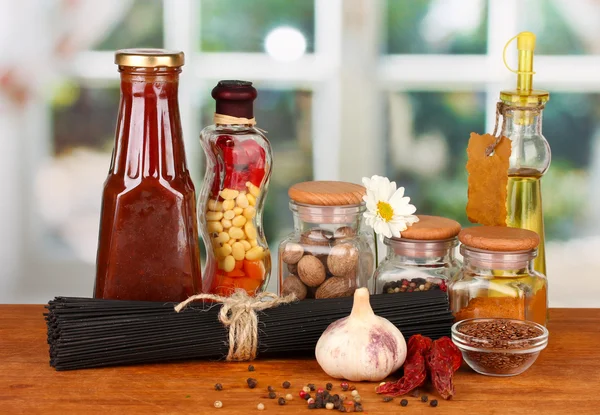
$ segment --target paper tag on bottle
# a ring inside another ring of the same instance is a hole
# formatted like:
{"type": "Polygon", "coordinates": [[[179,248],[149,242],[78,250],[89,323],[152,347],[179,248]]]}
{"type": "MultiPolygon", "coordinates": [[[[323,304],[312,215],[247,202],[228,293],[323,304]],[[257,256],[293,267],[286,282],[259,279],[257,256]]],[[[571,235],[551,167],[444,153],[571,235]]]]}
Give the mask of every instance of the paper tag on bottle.
{"type": "Polygon", "coordinates": [[[490,134],[480,135],[475,133],[471,133],[467,149],[468,160],[466,166],[468,177],[468,199],[466,211],[468,218],[471,222],[489,226],[506,226],[507,211],[506,206],[509,160],[511,153],[511,141],[504,136],[499,139],[490,134]],[[490,148],[494,149],[490,155],[490,148]]]}

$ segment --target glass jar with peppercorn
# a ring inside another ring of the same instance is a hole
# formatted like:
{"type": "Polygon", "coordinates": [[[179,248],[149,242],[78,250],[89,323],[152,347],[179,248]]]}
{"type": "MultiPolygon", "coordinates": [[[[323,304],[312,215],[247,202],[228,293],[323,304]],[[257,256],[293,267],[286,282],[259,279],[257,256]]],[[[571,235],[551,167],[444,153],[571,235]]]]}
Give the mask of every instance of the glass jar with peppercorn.
{"type": "Polygon", "coordinates": [[[315,181],[296,184],[289,189],[290,207],[293,214],[295,231],[279,244],[279,290],[282,295],[295,294],[298,299],[313,298],[321,299],[352,296],[356,288],[367,287],[372,292],[372,275],[375,267],[374,254],[374,243],[372,234],[363,228],[363,216],[365,205],[362,199],[366,191],[363,186],[346,182],[315,181]]]}
{"type": "Polygon", "coordinates": [[[449,284],[449,295],[451,308],[455,315],[457,321],[473,318],[508,318],[533,321],[543,325],[547,324],[547,281],[545,276],[533,269],[533,261],[536,256],[539,237],[535,232],[523,229],[504,227],[481,226],[462,230],[458,236],[462,245],[460,249],[464,259],[462,269],[455,280],[449,284]]]}
{"type": "Polygon", "coordinates": [[[377,269],[374,276],[376,294],[407,293],[440,289],[446,292],[448,281],[457,275],[460,269],[460,263],[455,257],[455,249],[458,244],[457,236],[461,228],[460,224],[453,220],[437,216],[417,215],[420,220],[401,233],[401,238],[386,238],[384,242],[388,248],[387,256],[377,269]]]}
{"type": "Polygon", "coordinates": [[[262,211],[271,173],[272,157],[270,143],[261,130],[255,127],[256,122],[253,116],[253,102],[258,93],[249,81],[220,81],[212,91],[212,96],[216,101],[214,124],[203,129],[200,137],[207,161],[205,179],[199,199],[198,211],[202,237],[207,251],[207,259],[203,282],[204,292],[227,296],[232,294],[237,289],[244,289],[250,295],[254,295],[266,286],[271,271],[271,260],[262,225],[262,211]]]}

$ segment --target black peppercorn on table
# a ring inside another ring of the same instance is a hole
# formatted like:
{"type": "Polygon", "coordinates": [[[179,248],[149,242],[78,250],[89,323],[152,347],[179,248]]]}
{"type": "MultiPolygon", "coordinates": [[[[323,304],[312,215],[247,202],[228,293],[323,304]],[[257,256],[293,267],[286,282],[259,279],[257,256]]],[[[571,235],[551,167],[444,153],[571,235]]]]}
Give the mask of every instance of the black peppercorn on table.
{"type": "MultiPolygon", "coordinates": [[[[302,387],[310,383],[323,388],[332,383],[331,393],[346,394],[350,399],[350,391],[342,392],[339,380],[333,380],[322,371],[314,359],[304,359],[257,360],[252,363],[255,371],[248,371],[249,363],[194,362],[95,369],[67,372],[57,372],[49,366],[45,324],[42,315],[44,306],[20,305],[0,305],[0,413],[5,414],[204,414],[213,413],[240,414],[256,413],[261,402],[264,406],[263,413],[280,414],[299,414],[308,411],[307,402],[298,395],[302,387]],[[248,386],[248,378],[256,379],[257,385],[252,390],[248,386]],[[282,405],[279,398],[285,398],[288,393],[294,397],[282,405]],[[269,396],[269,385],[276,395],[272,400],[269,396]],[[286,381],[291,384],[289,388],[282,387],[286,381]],[[220,391],[215,386],[218,382],[223,386],[220,391]]],[[[373,391],[377,383],[349,383],[359,391],[364,414],[402,413],[477,414],[562,414],[566,412],[579,414],[599,414],[600,408],[600,309],[552,309],[550,315],[550,343],[532,367],[522,375],[506,378],[481,376],[463,366],[455,376],[456,396],[450,401],[443,400],[432,389],[425,389],[416,397],[406,396],[386,402],[373,391]],[[421,395],[427,395],[427,402],[422,402],[421,395]],[[401,406],[401,399],[406,399],[407,405],[401,406]]]]}

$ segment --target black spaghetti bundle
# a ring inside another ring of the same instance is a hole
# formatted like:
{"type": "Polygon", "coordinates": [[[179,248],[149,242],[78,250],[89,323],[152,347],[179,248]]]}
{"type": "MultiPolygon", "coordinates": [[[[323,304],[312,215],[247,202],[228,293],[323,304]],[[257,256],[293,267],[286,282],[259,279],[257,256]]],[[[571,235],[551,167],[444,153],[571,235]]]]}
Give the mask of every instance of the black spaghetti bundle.
{"type": "MultiPolygon", "coordinates": [[[[62,297],[58,297],[48,303],[46,317],[51,366],[59,370],[69,370],[98,367],[204,359],[220,359],[228,353],[228,331],[219,320],[218,315],[221,304],[202,302],[194,302],[178,313],[174,311],[174,303],[163,303],[62,297]]],[[[349,315],[353,302],[353,297],[331,299],[305,300],[279,306],[258,312],[258,357],[299,355],[312,353],[320,336],[330,323],[349,315]]],[[[434,339],[450,335],[450,329],[454,320],[450,311],[446,293],[440,290],[422,292],[374,295],[370,297],[370,303],[376,315],[387,319],[400,329],[406,339],[417,333],[434,339]]]]}

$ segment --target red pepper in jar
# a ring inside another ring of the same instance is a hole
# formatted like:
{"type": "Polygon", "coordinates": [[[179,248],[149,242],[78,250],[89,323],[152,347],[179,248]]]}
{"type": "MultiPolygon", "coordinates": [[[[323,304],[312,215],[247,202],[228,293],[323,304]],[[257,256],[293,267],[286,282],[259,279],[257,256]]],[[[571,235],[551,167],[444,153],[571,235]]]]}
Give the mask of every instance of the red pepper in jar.
{"type": "Polygon", "coordinates": [[[426,361],[433,385],[441,396],[445,399],[450,399],[455,393],[453,382],[453,374],[460,368],[462,361],[462,355],[460,351],[448,337],[443,337],[434,341],[426,357],[426,361]]]}
{"type": "Polygon", "coordinates": [[[432,344],[432,340],[427,337],[419,335],[414,335],[409,339],[408,346],[407,357],[404,364],[404,373],[403,377],[394,383],[389,382],[376,388],[376,392],[397,396],[403,395],[425,384],[427,377],[427,371],[425,359],[432,344]]]}

